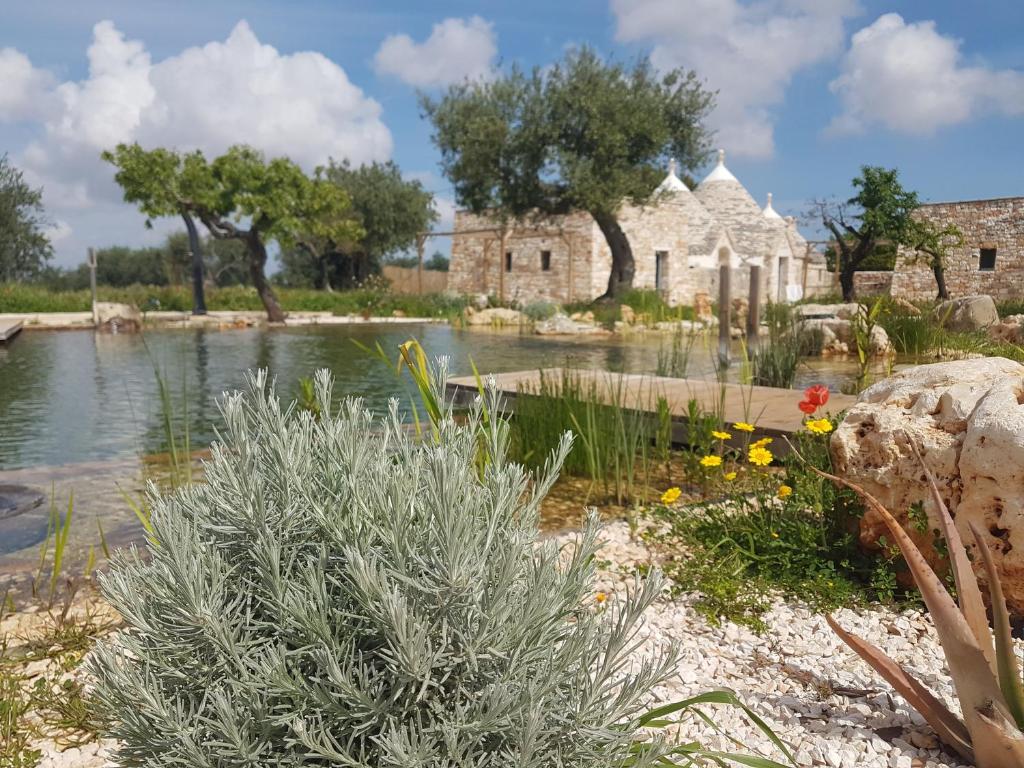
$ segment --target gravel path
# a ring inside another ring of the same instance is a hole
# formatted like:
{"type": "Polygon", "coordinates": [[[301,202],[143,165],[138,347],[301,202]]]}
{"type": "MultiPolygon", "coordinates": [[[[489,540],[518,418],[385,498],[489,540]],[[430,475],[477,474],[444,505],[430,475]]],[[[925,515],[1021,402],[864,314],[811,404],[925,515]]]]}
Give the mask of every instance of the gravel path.
{"type": "MultiPolygon", "coordinates": [[[[653,692],[652,703],[675,701],[714,688],[731,688],[790,745],[800,766],[828,766],[832,768],[952,768],[963,765],[956,755],[940,748],[934,734],[919,716],[830,631],[822,615],[779,601],[766,618],[770,630],[762,637],[729,622],[715,628],[692,609],[692,598],[661,599],[649,609],[638,656],[650,653],[671,639],[679,642],[682,651],[676,677],[653,692]]],[[[923,612],[879,609],[864,612],[838,611],[836,617],[844,626],[872,641],[901,663],[958,711],[942,654],[927,616],[923,612]]],[[[601,556],[606,561],[596,588],[613,598],[624,593],[631,567],[649,561],[648,549],[630,537],[628,524],[616,521],[604,529],[601,556]]],[[[64,750],[48,739],[35,745],[44,752],[39,768],[97,768],[107,765],[114,743],[103,741],[64,750]]],[[[745,745],[747,750],[778,758],[767,738],[733,709],[722,707],[709,710],[722,730],[745,745]]],[[[733,745],[695,717],[684,722],[675,738],[700,740],[707,746],[735,749],[733,745]]],[[[36,662],[27,670],[31,678],[43,672],[47,662],[36,662]]],[[[557,539],[568,544],[576,537],[564,534],[557,539]]]]}
{"type": "MultiPolygon", "coordinates": [[[[670,639],[680,642],[682,653],[676,678],[653,692],[657,702],[671,702],[714,688],[730,688],[758,713],[792,749],[799,765],[838,768],[952,768],[963,764],[957,754],[940,748],[934,733],[914,711],[831,631],[822,615],[778,601],[766,618],[770,629],[763,637],[729,622],[715,628],[692,609],[692,598],[663,599],[649,609],[640,654],[650,652],[670,639]]],[[[903,665],[958,712],[943,655],[926,613],[878,609],[864,612],[840,610],[834,615],[843,626],[871,641],[903,665]]],[[[624,572],[649,559],[645,546],[631,539],[627,523],[610,523],[603,532],[605,543],[599,556],[611,563],[601,573],[598,587],[612,598],[625,590],[624,572]]],[[[766,738],[734,710],[724,707],[713,710],[718,726],[751,749],[779,759],[766,738]]],[[[727,741],[697,719],[684,724],[679,737],[700,740],[707,746],[730,747],[727,741]]],[[[567,544],[575,537],[561,536],[567,544]]]]}

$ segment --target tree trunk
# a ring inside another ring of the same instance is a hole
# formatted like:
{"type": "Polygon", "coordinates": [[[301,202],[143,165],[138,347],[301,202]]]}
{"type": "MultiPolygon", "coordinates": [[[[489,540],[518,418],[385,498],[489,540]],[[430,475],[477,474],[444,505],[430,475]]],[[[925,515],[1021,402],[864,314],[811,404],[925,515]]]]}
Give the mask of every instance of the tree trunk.
{"type": "Polygon", "coordinates": [[[317,264],[318,273],[315,286],[317,290],[322,290],[328,292],[334,292],[330,282],[329,266],[329,253],[325,253],[321,255],[313,254],[317,264]]]}
{"type": "Polygon", "coordinates": [[[843,302],[852,302],[856,300],[854,277],[856,271],[853,264],[845,263],[841,267],[839,275],[843,302]]]}
{"type": "Polygon", "coordinates": [[[271,322],[284,322],[285,314],[280,305],[274,292],[265,275],[265,266],[267,259],[266,249],[258,232],[251,229],[244,238],[249,251],[249,265],[251,279],[266,310],[268,318],[271,322]]]}
{"type": "Polygon", "coordinates": [[[591,213],[602,232],[611,251],[612,261],[607,291],[601,298],[608,299],[618,298],[623,293],[633,287],[633,283],[635,271],[635,261],[629,241],[614,215],[601,212],[591,213]]]}
{"type": "Polygon", "coordinates": [[[936,282],[937,287],[938,299],[947,301],[950,297],[945,279],[944,267],[940,259],[933,259],[931,266],[936,282]]]}

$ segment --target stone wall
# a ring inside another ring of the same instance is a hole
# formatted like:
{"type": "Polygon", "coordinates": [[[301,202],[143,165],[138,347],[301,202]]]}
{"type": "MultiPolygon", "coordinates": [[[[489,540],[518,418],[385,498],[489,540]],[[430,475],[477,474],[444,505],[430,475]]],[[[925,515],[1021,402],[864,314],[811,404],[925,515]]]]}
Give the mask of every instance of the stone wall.
{"type": "MultiPolygon", "coordinates": [[[[383,277],[388,280],[392,291],[401,294],[420,294],[420,279],[417,267],[402,267],[391,265],[383,265],[382,270],[383,277]]],[[[448,280],[448,273],[444,271],[424,269],[422,275],[422,293],[439,293],[446,291],[448,280]]]]}
{"type": "MultiPolygon", "coordinates": [[[[986,293],[998,300],[1024,297],[1024,197],[931,204],[920,207],[918,214],[939,226],[956,225],[963,234],[963,245],[950,251],[945,272],[947,286],[952,297],[986,293]],[[986,271],[980,269],[981,250],[991,248],[996,250],[994,269],[986,271]]],[[[898,257],[891,293],[911,299],[935,298],[937,291],[934,277],[927,264],[916,262],[909,253],[904,252],[898,257]]]]}
{"type": "Polygon", "coordinates": [[[491,219],[458,210],[455,217],[455,230],[460,233],[453,236],[448,285],[449,289],[459,293],[474,294],[503,295],[504,300],[569,302],[590,300],[605,290],[607,279],[607,272],[600,292],[595,295],[592,274],[595,226],[589,214],[575,214],[533,224],[513,226],[506,238],[505,254],[501,252],[500,226],[491,219]],[[550,252],[548,269],[544,269],[542,252],[550,252]],[[511,270],[506,269],[506,254],[511,254],[511,270]]]}
{"type": "Polygon", "coordinates": [[[854,288],[858,297],[869,296],[890,295],[894,276],[894,271],[859,271],[854,274],[854,288]]]}

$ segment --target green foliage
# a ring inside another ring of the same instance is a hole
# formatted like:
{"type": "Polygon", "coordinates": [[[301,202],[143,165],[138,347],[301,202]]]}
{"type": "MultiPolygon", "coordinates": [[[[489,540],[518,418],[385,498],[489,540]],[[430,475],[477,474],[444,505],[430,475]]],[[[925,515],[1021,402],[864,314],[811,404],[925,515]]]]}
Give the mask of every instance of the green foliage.
{"type": "Polygon", "coordinates": [[[593,49],[585,47],[568,52],[562,60],[527,74],[516,68],[493,79],[454,84],[440,99],[423,98],[423,109],[432,123],[444,171],[454,186],[458,203],[479,214],[488,213],[502,220],[563,213],[575,209],[590,212],[603,230],[612,252],[615,272],[624,269],[633,270],[632,256],[614,218],[625,200],[642,204],[650,199],[669,157],[675,157],[685,170],[701,164],[709,147],[709,133],[702,124],[713,106],[713,95],[705,90],[697,74],[676,69],[661,74],[644,58],[630,66],[602,59],[593,49]]]}
{"type": "Polygon", "coordinates": [[[33,189],[25,180],[21,171],[11,165],[6,154],[1,154],[0,159],[0,282],[32,279],[38,275],[52,257],[52,247],[44,231],[48,223],[44,214],[41,189],[33,189]]]}
{"type": "Polygon", "coordinates": [[[110,735],[121,740],[120,764],[156,766],[213,764],[495,766],[513,762],[526,768],[557,766],[653,765],[669,749],[655,740],[636,752],[642,696],[671,672],[674,649],[631,671],[623,661],[636,646],[635,625],[661,589],[656,575],[608,610],[597,610],[592,598],[598,528],[592,519],[572,557],[563,564],[555,542],[538,542],[538,507],[570,445],[565,439],[537,478],[507,460],[507,428],[484,429],[480,404],[459,424],[446,409],[433,441],[417,443],[402,426],[396,412],[375,423],[357,400],[346,402],[332,418],[330,377],[321,372],[316,380],[322,418],[279,405],[264,373],[252,378],[248,394],[231,395],[224,401],[225,445],[215,448],[202,483],[153,500],[154,542],[145,558],[123,554],[102,581],[104,594],[128,621],[129,629],[98,645],[89,662],[101,711],[111,718],[110,735]],[[482,445],[490,460],[482,466],[475,460],[482,445]]]}
{"type": "Polygon", "coordinates": [[[559,306],[551,301],[541,300],[535,300],[523,306],[520,311],[528,318],[534,322],[546,320],[554,316],[559,311],[559,306]]]}
{"type": "Polygon", "coordinates": [[[770,302],[765,306],[764,320],[769,332],[767,340],[762,340],[751,356],[751,383],[758,386],[767,386],[787,389],[792,388],[801,357],[809,346],[809,342],[795,320],[789,305],[770,302]]]}
{"type": "Polygon", "coordinates": [[[0,768],[34,768],[41,757],[41,751],[30,747],[30,729],[28,718],[32,708],[30,695],[24,690],[21,676],[0,667],[0,768]]]}
{"type": "Polygon", "coordinates": [[[280,279],[288,285],[318,287],[349,288],[380,272],[381,260],[389,255],[415,248],[417,236],[429,230],[438,217],[433,202],[433,195],[417,180],[404,179],[397,165],[391,161],[352,168],[347,161],[339,163],[333,161],[322,172],[323,179],[344,192],[351,201],[351,218],[362,228],[359,236],[339,239],[337,234],[308,232],[296,239],[299,246],[282,253],[283,270],[280,279]]]}
{"type": "MultiPolygon", "coordinates": [[[[279,297],[283,306],[292,311],[328,311],[338,315],[391,316],[396,309],[409,317],[431,317],[455,319],[467,304],[465,297],[447,294],[403,295],[390,293],[386,288],[376,285],[350,291],[332,293],[307,289],[279,288],[279,297]]],[[[52,312],[89,312],[91,299],[88,291],[50,291],[40,286],[20,284],[0,284],[0,312],[23,313],[52,312]]],[[[191,289],[187,286],[152,287],[135,285],[124,288],[99,287],[98,300],[132,304],[144,310],[190,311],[192,306],[191,289]]],[[[259,311],[263,307],[255,288],[240,286],[207,289],[206,302],[210,311],[229,310],[259,311]]]]}

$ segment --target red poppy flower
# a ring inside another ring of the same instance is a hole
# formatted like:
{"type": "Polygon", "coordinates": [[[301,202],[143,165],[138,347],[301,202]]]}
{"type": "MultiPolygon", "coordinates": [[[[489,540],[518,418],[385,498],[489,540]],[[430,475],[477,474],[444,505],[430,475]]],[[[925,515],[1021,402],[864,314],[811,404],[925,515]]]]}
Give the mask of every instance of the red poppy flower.
{"type": "Polygon", "coordinates": [[[798,406],[803,413],[810,414],[814,414],[818,406],[811,402],[806,400],[799,402],[798,406]]]}
{"type": "Polygon", "coordinates": [[[807,388],[805,391],[805,399],[816,407],[822,407],[828,402],[829,396],[829,391],[827,386],[819,384],[807,388]]]}

